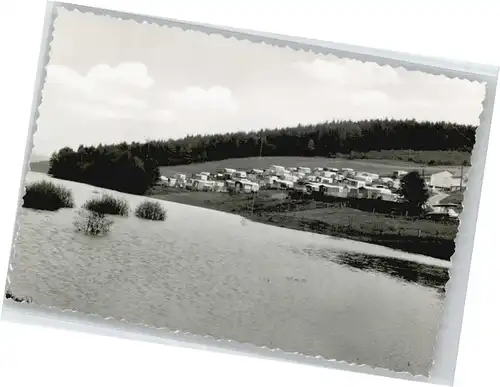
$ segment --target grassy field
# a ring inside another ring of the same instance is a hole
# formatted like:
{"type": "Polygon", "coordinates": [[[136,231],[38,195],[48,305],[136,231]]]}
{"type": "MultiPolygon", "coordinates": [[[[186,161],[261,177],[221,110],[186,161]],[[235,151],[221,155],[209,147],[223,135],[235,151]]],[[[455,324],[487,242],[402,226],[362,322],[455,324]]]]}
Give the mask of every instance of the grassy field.
{"type": "MultiPolygon", "coordinates": [[[[385,176],[392,174],[396,170],[404,170],[408,171],[417,170],[422,173],[422,170],[426,175],[446,170],[458,175],[460,172],[460,166],[432,166],[416,164],[416,163],[393,160],[351,160],[335,158],[288,157],[257,157],[251,158],[232,159],[195,164],[160,167],[161,175],[170,175],[176,173],[185,173],[189,174],[201,172],[214,172],[221,168],[232,168],[246,170],[254,168],[262,169],[274,165],[281,165],[287,167],[295,167],[299,166],[308,167],[318,167],[325,166],[337,168],[350,168],[367,172],[374,173],[385,176]]],[[[469,167],[465,167],[464,169],[465,173],[469,167]]]]}
{"type": "Polygon", "coordinates": [[[227,193],[189,191],[178,189],[156,187],[147,194],[155,198],[237,214],[252,220],[277,226],[307,231],[382,245],[414,253],[427,255],[442,259],[450,259],[454,249],[454,239],[458,229],[456,223],[447,223],[424,219],[413,219],[360,211],[353,208],[336,206],[332,204],[306,200],[289,200],[284,193],[279,191],[260,191],[258,195],[231,195],[227,193]]]}
{"type": "Polygon", "coordinates": [[[469,165],[471,155],[469,152],[455,151],[446,151],[442,150],[432,151],[396,150],[379,150],[381,151],[355,152],[349,155],[341,155],[339,156],[350,159],[395,160],[418,163],[420,164],[432,166],[461,165],[469,165]]]}
{"type": "Polygon", "coordinates": [[[440,201],[440,204],[456,204],[461,206],[463,202],[464,197],[464,193],[462,192],[453,192],[445,198],[440,201]]]}

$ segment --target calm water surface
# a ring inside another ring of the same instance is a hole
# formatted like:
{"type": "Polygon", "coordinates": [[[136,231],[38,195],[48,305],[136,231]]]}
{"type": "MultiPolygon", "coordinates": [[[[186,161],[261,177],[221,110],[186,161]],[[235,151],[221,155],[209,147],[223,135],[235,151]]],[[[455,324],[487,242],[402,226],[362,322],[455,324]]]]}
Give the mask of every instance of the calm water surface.
{"type": "MultiPolygon", "coordinates": [[[[11,291],[18,296],[31,296],[36,303],[161,327],[224,338],[294,352],[426,375],[432,363],[432,353],[443,304],[443,287],[446,280],[448,263],[426,257],[397,252],[387,248],[245,221],[238,216],[170,202],[161,202],[168,211],[166,222],[153,222],[134,218],[116,218],[110,234],[104,237],[89,237],[74,232],[75,209],[65,209],[54,213],[23,209],[15,255],[12,262],[11,291]]],[[[73,190],[77,206],[103,190],[82,184],[60,181],[73,190]]],[[[116,193],[126,198],[133,208],[144,198],[116,193]]],[[[50,178],[30,171],[27,180],[31,181],[50,178]]]]}

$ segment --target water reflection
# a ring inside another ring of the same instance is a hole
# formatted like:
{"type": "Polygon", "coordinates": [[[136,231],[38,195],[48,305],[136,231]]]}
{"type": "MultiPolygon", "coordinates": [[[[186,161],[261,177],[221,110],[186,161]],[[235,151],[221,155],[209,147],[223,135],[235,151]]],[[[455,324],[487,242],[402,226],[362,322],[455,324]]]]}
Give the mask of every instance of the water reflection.
{"type": "Polygon", "coordinates": [[[319,256],[332,262],[347,267],[359,270],[381,273],[403,281],[417,284],[435,289],[441,294],[445,294],[445,288],[446,284],[449,279],[449,271],[447,267],[434,266],[413,261],[389,257],[382,257],[368,254],[347,252],[341,253],[327,249],[305,249],[305,252],[309,255],[319,256]]]}
{"type": "Polygon", "coordinates": [[[362,270],[366,270],[383,273],[403,280],[409,282],[416,283],[437,289],[440,293],[444,293],[446,284],[449,279],[449,273],[447,268],[432,266],[409,261],[391,258],[373,256],[362,254],[343,253],[336,256],[335,261],[343,265],[362,270]]]}

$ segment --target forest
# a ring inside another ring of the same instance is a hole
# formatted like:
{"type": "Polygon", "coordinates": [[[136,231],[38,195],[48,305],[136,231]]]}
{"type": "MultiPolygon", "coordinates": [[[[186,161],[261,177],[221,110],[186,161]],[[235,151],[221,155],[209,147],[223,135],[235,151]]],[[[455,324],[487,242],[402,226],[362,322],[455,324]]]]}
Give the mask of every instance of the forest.
{"type": "Polygon", "coordinates": [[[143,194],[146,190],[157,182],[160,176],[157,162],[147,155],[139,152],[133,153],[128,144],[91,147],[80,146],[76,152],[70,148],[66,147],[53,154],[49,163],[49,175],[61,179],[69,180],[127,193],[138,194],[143,194]]]}
{"type": "Polygon", "coordinates": [[[387,120],[346,121],[333,121],[310,125],[246,132],[189,136],[180,139],[150,140],[143,143],[136,142],[94,146],[81,146],[76,150],[66,147],[53,154],[50,160],[49,174],[57,178],[76,181],[129,193],[142,194],[159,179],[159,166],[168,166],[258,156],[285,156],[334,157],[338,154],[349,154],[375,151],[411,149],[417,151],[454,151],[471,153],[475,142],[476,127],[446,122],[419,122],[415,120],[387,120]]]}
{"type": "Polygon", "coordinates": [[[334,121],[305,126],[301,125],[279,129],[221,134],[190,136],[175,140],[149,141],[141,147],[148,147],[152,157],[162,166],[188,164],[190,163],[259,156],[295,156],[330,157],[340,154],[362,153],[371,151],[411,149],[416,151],[423,150],[449,150],[471,152],[475,142],[476,127],[445,122],[418,122],[414,120],[367,120],[365,121],[334,121]]]}

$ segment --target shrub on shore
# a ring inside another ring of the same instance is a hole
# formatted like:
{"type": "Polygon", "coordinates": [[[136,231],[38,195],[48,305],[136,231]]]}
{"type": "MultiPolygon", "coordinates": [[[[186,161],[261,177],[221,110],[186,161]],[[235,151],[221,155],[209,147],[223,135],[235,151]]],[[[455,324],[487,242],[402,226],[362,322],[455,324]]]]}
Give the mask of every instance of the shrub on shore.
{"type": "Polygon", "coordinates": [[[129,206],[126,200],[117,198],[112,196],[113,195],[105,194],[98,198],[89,199],[83,206],[85,209],[102,214],[116,215],[125,216],[129,216],[129,206]]]}
{"type": "Polygon", "coordinates": [[[23,198],[23,207],[28,208],[52,211],[55,211],[61,208],[74,208],[74,203],[72,195],[70,190],[61,185],[55,185],[54,183],[46,181],[41,181],[37,182],[31,183],[26,186],[26,192],[23,198]]]}
{"type": "Polygon", "coordinates": [[[74,222],[74,226],[78,232],[82,232],[87,235],[96,236],[102,236],[108,234],[113,221],[105,216],[105,214],[87,210],[83,209],[78,212],[77,217],[74,222]]]}
{"type": "Polygon", "coordinates": [[[135,215],[140,218],[144,219],[161,221],[165,220],[166,216],[166,211],[159,202],[146,200],[137,207],[135,211],[135,215]]]}

